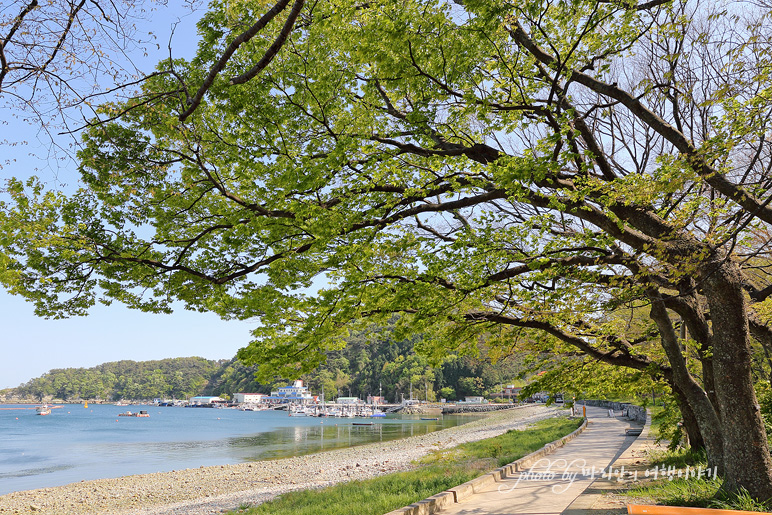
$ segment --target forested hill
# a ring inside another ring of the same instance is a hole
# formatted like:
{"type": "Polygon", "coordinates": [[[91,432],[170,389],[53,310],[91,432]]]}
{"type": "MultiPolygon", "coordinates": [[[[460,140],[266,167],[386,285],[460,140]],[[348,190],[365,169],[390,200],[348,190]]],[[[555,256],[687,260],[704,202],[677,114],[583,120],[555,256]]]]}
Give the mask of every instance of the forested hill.
{"type": "MultiPolygon", "coordinates": [[[[519,360],[511,359],[493,365],[487,359],[448,355],[441,364],[434,367],[412,350],[417,339],[394,341],[389,330],[375,331],[371,330],[351,334],[346,348],[328,354],[328,361],[313,372],[302,377],[315,395],[323,392],[328,400],[338,396],[358,396],[362,398],[380,393],[390,401],[399,401],[402,397],[409,398],[411,390],[414,398],[434,400],[444,398],[451,400],[468,395],[478,395],[496,392],[503,382],[510,382],[521,373],[519,360]]],[[[215,361],[194,357],[137,362],[128,360],[107,363],[91,368],[55,369],[16,388],[0,392],[8,400],[102,400],[170,398],[184,399],[196,395],[218,395],[229,398],[238,392],[267,393],[288,381],[261,384],[254,380],[254,370],[243,365],[235,359],[215,361]]]]}
{"type": "Polygon", "coordinates": [[[108,400],[129,399],[150,399],[158,397],[179,398],[183,399],[189,396],[197,395],[209,385],[211,379],[222,367],[224,363],[196,357],[189,357],[137,362],[128,360],[105,363],[92,368],[77,368],[55,369],[8,392],[10,398],[17,396],[27,399],[42,400],[52,398],[63,400],[96,399],[108,400]]]}

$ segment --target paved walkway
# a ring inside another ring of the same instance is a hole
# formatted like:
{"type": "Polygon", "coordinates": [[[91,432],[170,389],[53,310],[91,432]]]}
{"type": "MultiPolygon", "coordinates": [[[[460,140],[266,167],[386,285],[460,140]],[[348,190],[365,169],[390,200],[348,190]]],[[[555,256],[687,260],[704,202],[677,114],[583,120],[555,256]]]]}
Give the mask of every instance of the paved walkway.
{"type": "Polygon", "coordinates": [[[648,477],[652,469],[650,458],[651,453],[661,453],[665,451],[667,443],[657,443],[655,435],[650,432],[650,424],[644,427],[643,433],[622,454],[613,464],[614,470],[619,470],[624,467],[628,477],[628,481],[622,480],[615,474],[611,479],[605,478],[596,479],[567,509],[563,511],[562,515],[627,515],[627,505],[635,500],[622,494],[623,491],[636,484],[636,480],[644,480],[648,477]]]}
{"type": "Polygon", "coordinates": [[[528,469],[493,485],[441,511],[439,515],[557,515],[565,511],[591,483],[602,476],[605,468],[615,461],[635,441],[635,437],[624,435],[627,428],[641,426],[620,418],[609,418],[607,409],[587,407],[589,426],[582,434],[552,454],[548,455],[528,469]]]}

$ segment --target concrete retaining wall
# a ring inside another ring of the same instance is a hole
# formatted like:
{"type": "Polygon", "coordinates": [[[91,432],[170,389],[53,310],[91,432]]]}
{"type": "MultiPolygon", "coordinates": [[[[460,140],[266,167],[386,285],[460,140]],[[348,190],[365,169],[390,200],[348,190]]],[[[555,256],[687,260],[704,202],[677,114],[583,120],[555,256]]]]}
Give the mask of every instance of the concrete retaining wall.
{"type": "Polygon", "coordinates": [[[424,414],[436,416],[442,414],[473,413],[481,413],[521,407],[521,405],[513,404],[469,404],[447,405],[427,404],[429,405],[411,405],[389,409],[388,413],[419,414],[424,414]]]}
{"type": "Polygon", "coordinates": [[[425,415],[438,416],[442,413],[440,407],[433,405],[411,405],[388,411],[391,412],[405,414],[416,414],[425,415]]]}
{"type": "Polygon", "coordinates": [[[504,409],[510,409],[518,407],[517,405],[509,404],[470,404],[468,405],[458,405],[446,406],[442,408],[442,414],[468,413],[472,413],[496,411],[504,409]]]}
{"type": "Polygon", "coordinates": [[[575,405],[580,406],[584,404],[589,406],[600,407],[617,411],[622,411],[626,417],[645,424],[647,420],[646,409],[633,404],[601,400],[577,400],[575,405]]]}

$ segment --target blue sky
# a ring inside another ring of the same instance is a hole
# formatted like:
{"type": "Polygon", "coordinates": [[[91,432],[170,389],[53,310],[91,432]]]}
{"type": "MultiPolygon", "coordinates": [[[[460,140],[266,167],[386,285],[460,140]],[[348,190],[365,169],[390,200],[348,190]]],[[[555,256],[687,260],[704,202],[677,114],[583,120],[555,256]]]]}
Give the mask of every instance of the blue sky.
{"type": "Polygon", "coordinates": [[[60,320],[47,320],[34,316],[33,305],[19,298],[0,291],[0,347],[2,354],[0,361],[0,389],[17,386],[54,368],[89,367],[105,362],[126,359],[138,361],[174,357],[199,356],[209,359],[229,359],[250,340],[250,330],[255,322],[223,321],[213,314],[192,312],[181,309],[170,315],[156,315],[130,310],[116,303],[110,306],[94,306],[89,316],[60,320]]]}
{"type": "MultiPolygon", "coordinates": [[[[212,359],[229,359],[250,340],[249,332],[256,322],[223,321],[213,314],[202,314],[179,309],[173,315],[154,315],[128,309],[116,303],[108,307],[99,305],[92,309],[89,316],[64,320],[46,320],[34,316],[33,306],[22,299],[8,294],[0,288],[0,353],[0,388],[14,387],[53,368],[90,367],[105,362],[125,359],[144,360],[196,356],[212,359]]],[[[77,180],[73,162],[45,162],[47,140],[45,134],[36,134],[36,129],[3,112],[0,117],[6,121],[0,132],[11,128],[15,141],[26,140],[29,144],[13,147],[1,146],[3,161],[0,165],[0,177],[27,177],[33,172],[46,182],[76,184],[77,180]]],[[[157,11],[152,14],[152,26],[145,27],[145,31],[153,31],[158,37],[159,47],[155,55],[131,56],[144,70],[151,70],[159,59],[168,56],[167,44],[173,22],[183,19],[174,32],[173,48],[175,57],[186,57],[195,50],[194,22],[197,15],[173,6],[166,12],[157,11]]]]}

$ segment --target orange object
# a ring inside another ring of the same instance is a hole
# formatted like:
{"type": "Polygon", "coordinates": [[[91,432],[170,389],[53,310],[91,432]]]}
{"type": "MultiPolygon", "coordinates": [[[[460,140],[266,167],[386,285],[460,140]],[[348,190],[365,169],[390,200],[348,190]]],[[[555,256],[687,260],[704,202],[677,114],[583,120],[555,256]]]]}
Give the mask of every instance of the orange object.
{"type": "Polygon", "coordinates": [[[755,515],[772,515],[768,513],[752,512],[738,510],[716,509],[671,506],[653,505],[635,505],[631,504],[627,506],[629,515],[748,515],[752,513],[755,515]]]}

